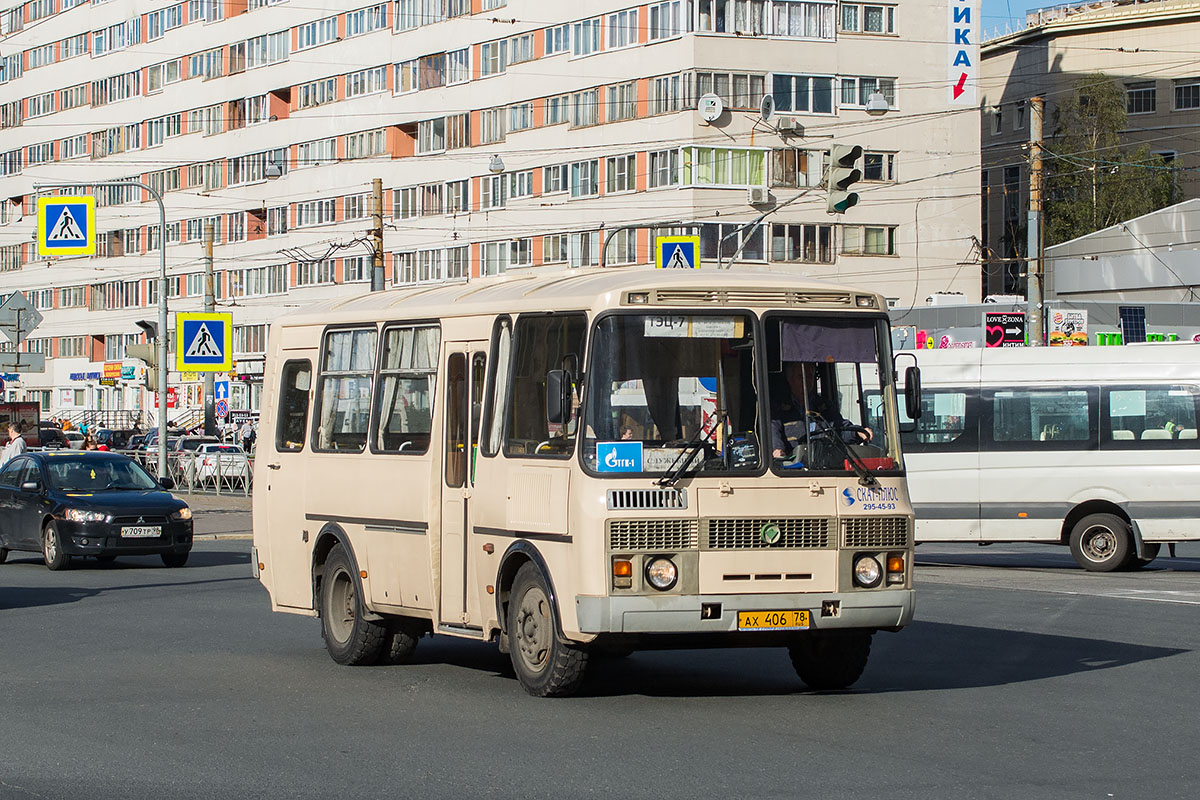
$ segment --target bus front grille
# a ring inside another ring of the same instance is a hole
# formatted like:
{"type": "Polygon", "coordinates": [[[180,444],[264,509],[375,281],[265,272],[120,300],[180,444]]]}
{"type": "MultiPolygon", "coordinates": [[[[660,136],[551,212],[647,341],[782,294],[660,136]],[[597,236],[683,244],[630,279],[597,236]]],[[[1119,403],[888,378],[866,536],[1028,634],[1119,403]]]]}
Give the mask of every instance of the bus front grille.
{"type": "Polygon", "coordinates": [[[656,290],[651,293],[651,303],[666,305],[729,305],[748,306],[759,305],[782,306],[807,306],[811,305],[853,307],[855,302],[851,293],[832,291],[808,291],[761,289],[687,289],[673,288],[656,290]]]}
{"type": "Polygon", "coordinates": [[[842,519],[843,546],[849,548],[903,548],[909,546],[909,522],[907,517],[847,517],[842,519]]]}
{"type": "Polygon", "coordinates": [[[706,549],[713,550],[788,548],[825,548],[830,546],[833,519],[824,517],[809,518],[715,518],[704,520],[706,549]]]}
{"type": "Polygon", "coordinates": [[[672,551],[695,549],[698,545],[698,525],[696,519],[663,519],[659,520],[608,520],[608,537],[610,550],[616,552],[649,551],[672,551]]]}
{"type": "Polygon", "coordinates": [[[671,488],[661,488],[657,489],[608,489],[607,500],[609,510],[675,510],[687,508],[687,494],[685,489],[671,488]]]}

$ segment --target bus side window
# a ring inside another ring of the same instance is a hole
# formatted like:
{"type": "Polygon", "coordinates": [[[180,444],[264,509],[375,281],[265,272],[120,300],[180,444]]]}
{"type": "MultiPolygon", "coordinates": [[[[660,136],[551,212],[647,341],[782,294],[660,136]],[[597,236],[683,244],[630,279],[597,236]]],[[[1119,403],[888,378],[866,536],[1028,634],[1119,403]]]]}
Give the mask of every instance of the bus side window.
{"type": "Polygon", "coordinates": [[[311,364],[308,360],[292,360],[285,363],[281,372],[281,383],[276,420],[276,450],[280,452],[295,452],[303,449],[306,435],[312,371],[311,364]]]}
{"type": "Polygon", "coordinates": [[[326,332],[314,417],[315,424],[314,449],[319,451],[348,452],[361,453],[365,447],[367,440],[375,362],[377,330],[373,327],[364,329],[336,329],[326,332]]]}
{"type": "Polygon", "coordinates": [[[989,399],[992,405],[992,441],[999,445],[1023,449],[1028,446],[1040,447],[1043,441],[1049,447],[1095,447],[1094,399],[1086,389],[1020,389],[1007,391],[995,391],[989,399]]]}
{"type": "Polygon", "coordinates": [[[383,333],[383,348],[378,391],[379,403],[373,447],[374,452],[396,453],[418,455],[427,452],[430,442],[432,426],[432,410],[438,352],[440,344],[440,329],[435,325],[388,327],[383,333]]]}
{"type": "Polygon", "coordinates": [[[1200,392],[1195,386],[1178,385],[1151,387],[1117,387],[1107,390],[1107,400],[1102,404],[1105,414],[1104,438],[1106,446],[1128,448],[1197,447],[1197,398],[1200,392]]]}
{"type": "Polygon", "coordinates": [[[480,449],[483,455],[488,457],[496,455],[500,450],[503,439],[504,410],[507,406],[511,374],[510,360],[512,343],[512,323],[508,317],[500,317],[495,324],[492,339],[489,377],[484,404],[480,449]]]}
{"type": "Polygon", "coordinates": [[[515,329],[515,351],[508,408],[505,454],[509,456],[567,456],[573,452],[577,425],[578,397],[574,396],[568,419],[560,423],[550,423],[547,418],[546,401],[546,380],[548,371],[564,369],[577,371],[582,364],[587,317],[580,313],[518,317],[515,329]]]}

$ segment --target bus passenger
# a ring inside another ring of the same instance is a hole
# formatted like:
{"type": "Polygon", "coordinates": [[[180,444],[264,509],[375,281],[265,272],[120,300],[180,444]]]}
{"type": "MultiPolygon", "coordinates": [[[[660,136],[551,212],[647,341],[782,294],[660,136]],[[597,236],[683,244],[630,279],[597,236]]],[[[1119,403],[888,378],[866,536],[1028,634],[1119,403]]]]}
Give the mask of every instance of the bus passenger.
{"type": "Polygon", "coordinates": [[[833,402],[828,402],[823,394],[817,391],[817,364],[810,362],[791,362],[784,363],[784,372],[791,395],[784,401],[774,405],[772,412],[772,454],[775,459],[785,459],[790,457],[794,447],[805,442],[810,434],[817,435],[830,430],[836,432],[846,443],[863,443],[872,441],[873,433],[869,427],[857,425],[844,418],[833,402]],[[808,426],[802,424],[807,410],[808,426]]]}

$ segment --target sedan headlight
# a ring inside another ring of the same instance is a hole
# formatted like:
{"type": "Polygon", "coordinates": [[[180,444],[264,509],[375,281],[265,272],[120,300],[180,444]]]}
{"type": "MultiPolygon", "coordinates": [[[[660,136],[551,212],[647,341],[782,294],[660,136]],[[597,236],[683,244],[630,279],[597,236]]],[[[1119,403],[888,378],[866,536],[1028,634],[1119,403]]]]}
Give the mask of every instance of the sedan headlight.
{"type": "Polygon", "coordinates": [[[67,509],[65,513],[66,519],[76,522],[107,522],[109,518],[107,514],[103,512],[80,509],[67,509]]]}
{"type": "Polygon", "coordinates": [[[671,559],[663,557],[651,559],[645,569],[645,576],[648,583],[654,588],[661,591],[669,590],[676,584],[678,576],[677,567],[671,559]]]}
{"type": "Polygon", "coordinates": [[[171,518],[177,520],[188,520],[192,519],[192,510],[187,506],[177,510],[171,514],[171,518]]]}
{"type": "Polygon", "coordinates": [[[871,588],[879,584],[882,577],[882,569],[878,560],[871,556],[861,556],[854,563],[854,579],[857,584],[866,588],[871,588]]]}

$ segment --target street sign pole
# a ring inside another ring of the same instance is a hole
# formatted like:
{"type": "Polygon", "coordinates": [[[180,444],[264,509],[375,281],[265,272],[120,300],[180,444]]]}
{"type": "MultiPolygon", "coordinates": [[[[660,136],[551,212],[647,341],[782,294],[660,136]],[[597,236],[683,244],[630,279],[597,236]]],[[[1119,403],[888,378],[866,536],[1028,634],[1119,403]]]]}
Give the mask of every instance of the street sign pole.
{"type": "MultiPolygon", "coordinates": [[[[134,187],[147,191],[157,202],[160,219],[160,273],[158,297],[158,315],[159,319],[158,340],[158,431],[157,475],[160,479],[167,475],[167,437],[166,433],[167,419],[167,327],[168,323],[166,253],[167,236],[164,206],[161,193],[149,185],[131,179],[84,184],[93,186],[134,187]]],[[[73,189],[80,184],[34,184],[34,190],[39,192],[44,189],[73,189]]]]}

